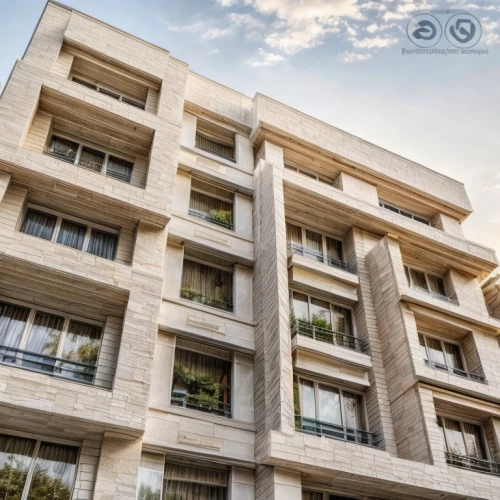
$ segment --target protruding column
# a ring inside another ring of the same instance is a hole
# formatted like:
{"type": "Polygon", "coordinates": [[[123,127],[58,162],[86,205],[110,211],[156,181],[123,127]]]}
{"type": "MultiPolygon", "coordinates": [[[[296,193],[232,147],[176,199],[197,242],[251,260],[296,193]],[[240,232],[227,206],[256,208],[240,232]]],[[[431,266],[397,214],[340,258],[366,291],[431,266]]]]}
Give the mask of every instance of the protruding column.
{"type": "Polygon", "coordinates": [[[278,469],[273,467],[263,466],[258,466],[256,473],[256,478],[257,482],[255,496],[255,500],[302,500],[302,495],[301,478],[300,473],[278,469]]]}

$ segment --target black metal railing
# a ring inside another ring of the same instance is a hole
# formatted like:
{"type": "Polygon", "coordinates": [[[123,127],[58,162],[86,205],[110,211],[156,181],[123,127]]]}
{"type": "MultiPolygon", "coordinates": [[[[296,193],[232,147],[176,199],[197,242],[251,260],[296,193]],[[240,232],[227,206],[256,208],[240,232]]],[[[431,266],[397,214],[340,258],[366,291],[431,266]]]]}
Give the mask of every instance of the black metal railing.
{"type": "Polygon", "coordinates": [[[4,346],[0,346],[0,363],[7,365],[39,372],[57,377],[68,379],[88,384],[94,384],[97,367],[92,365],[69,360],[25,350],[4,346]]]}
{"type": "Polygon", "coordinates": [[[445,454],[447,463],[452,466],[471,470],[484,473],[496,475],[500,475],[500,464],[486,460],[473,457],[458,455],[446,452],[445,454]]]}
{"type": "Polygon", "coordinates": [[[435,298],[455,305],[459,306],[459,302],[456,298],[452,298],[437,292],[432,291],[428,289],[421,287],[420,286],[411,284],[410,287],[415,290],[421,292],[425,293],[435,298]]]}
{"type": "Polygon", "coordinates": [[[211,307],[219,309],[230,312],[233,312],[233,306],[232,302],[228,302],[212,297],[208,297],[200,293],[196,292],[192,290],[181,289],[181,298],[182,298],[198,303],[211,307]]]}
{"type": "Polygon", "coordinates": [[[76,156],[76,152],[68,152],[66,153],[55,150],[49,146],[44,148],[44,153],[50,156],[52,156],[58,159],[69,163],[74,164],[76,156]]]}
{"type": "Polygon", "coordinates": [[[445,371],[449,373],[460,377],[467,378],[473,381],[482,383],[486,383],[485,377],[479,374],[473,372],[469,372],[455,368],[449,367],[446,365],[429,360],[425,360],[425,364],[436,370],[441,371],[445,371]]]}
{"type": "Polygon", "coordinates": [[[292,338],[297,334],[320,341],[365,353],[369,352],[369,343],[365,341],[344,333],[338,332],[311,324],[302,320],[296,320],[291,322],[291,328],[292,338]]]}
{"type": "Polygon", "coordinates": [[[226,223],[218,220],[213,216],[209,213],[206,213],[202,211],[190,208],[188,209],[188,215],[193,216],[224,228],[234,231],[234,225],[231,223],[226,223]]]}
{"type": "Polygon", "coordinates": [[[361,430],[324,422],[314,419],[297,415],[295,415],[295,428],[302,432],[319,436],[346,441],[373,447],[376,447],[378,442],[378,436],[368,431],[361,430]]]}
{"type": "Polygon", "coordinates": [[[230,418],[231,416],[231,404],[219,401],[218,401],[216,405],[213,405],[203,398],[196,394],[190,394],[187,390],[174,388],[172,391],[171,400],[172,405],[195,410],[214,414],[230,418]]]}
{"type": "Polygon", "coordinates": [[[294,254],[306,257],[308,259],[327,264],[328,266],[333,267],[339,268],[347,271],[352,274],[357,274],[357,266],[348,264],[341,260],[336,259],[327,255],[325,255],[321,252],[316,251],[295,243],[288,242],[287,245],[289,250],[294,254]]]}

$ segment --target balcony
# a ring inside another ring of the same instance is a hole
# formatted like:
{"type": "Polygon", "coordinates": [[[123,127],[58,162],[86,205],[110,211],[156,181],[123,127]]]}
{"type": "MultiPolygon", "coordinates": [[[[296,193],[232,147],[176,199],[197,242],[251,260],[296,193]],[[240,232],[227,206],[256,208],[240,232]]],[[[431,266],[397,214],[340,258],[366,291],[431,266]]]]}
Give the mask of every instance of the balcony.
{"type": "Polygon", "coordinates": [[[227,403],[208,397],[203,394],[190,394],[187,390],[174,388],[172,391],[171,400],[172,405],[180,407],[208,413],[228,418],[231,418],[231,405],[227,403]]]}
{"type": "Polygon", "coordinates": [[[208,213],[198,210],[189,207],[188,215],[192,216],[223,228],[229,230],[234,231],[234,224],[227,221],[233,218],[230,214],[229,216],[224,212],[220,211],[212,210],[208,213]]]}
{"type": "Polygon", "coordinates": [[[438,292],[433,291],[419,286],[418,285],[410,284],[410,288],[419,292],[425,293],[426,294],[432,297],[437,299],[454,305],[459,306],[459,303],[457,299],[449,297],[438,292]]]}
{"type": "Polygon", "coordinates": [[[469,372],[455,368],[449,367],[443,364],[431,361],[432,360],[425,360],[425,364],[430,367],[438,371],[444,371],[457,376],[468,379],[472,381],[481,383],[486,384],[486,380],[484,376],[473,372],[469,372]]]}
{"type": "Polygon", "coordinates": [[[187,287],[183,287],[180,294],[181,298],[197,303],[218,309],[228,312],[233,312],[233,306],[232,302],[227,302],[212,296],[206,296],[191,289],[187,287]]]}
{"type": "Polygon", "coordinates": [[[298,431],[317,436],[346,441],[377,448],[378,438],[375,434],[368,431],[361,430],[324,422],[299,415],[295,415],[295,427],[298,431]]]}
{"type": "Polygon", "coordinates": [[[293,254],[302,256],[314,261],[319,262],[326,264],[331,267],[342,269],[352,274],[357,275],[357,267],[354,265],[350,265],[342,261],[329,256],[322,253],[292,242],[288,242],[287,246],[289,251],[293,254]]]}
{"type": "Polygon", "coordinates": [[[448,464],[452,466],[473,471],[478,472],[500,476],[500,464],[486,460],[468,456],[457,455],[451,453],[445,452],[446,460],[448,464]]]}
{"type": "Polygon", "coordinates": [[[297,334],[322,342],[357,351],[363,353],[367,353],[369,350],[369,343],[353,336],[338,332],[309,323],[302,320],[296,320],[291,322],[291,328],[292,338],[297,334]]]}

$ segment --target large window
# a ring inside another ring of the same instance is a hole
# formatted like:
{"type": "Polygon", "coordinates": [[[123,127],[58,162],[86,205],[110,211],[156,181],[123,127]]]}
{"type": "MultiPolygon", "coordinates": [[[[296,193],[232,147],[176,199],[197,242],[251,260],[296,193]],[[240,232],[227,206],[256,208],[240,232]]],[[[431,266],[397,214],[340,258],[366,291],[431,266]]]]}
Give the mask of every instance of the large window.
{"type": "Polygon", "coordinates": [[[173,384],[171,403],[174,405],[196,410],[213,413],[220,416],[231,417],[231,353],[225,350],[202,344],[178,338],[176,343],[173,384]]]}
{"type": "Polygon", "coordinates": [[[79,447],[53,443],[35,439],[0,434],[0,500],[70,500],[75,478],[79,451],[79,447]]]}
{"type": "Polygon", "coordinates": [[[396,206],[383,201],[380,201],[379,205],[382,207],[395,213],[397,213],[407,218],[409,218],[426,225],[430,226],[431,224],[429,220],[423,217],[405,209],[396,206]]]}
{"type": "Polygon", "coordinates": [[[339,240],[288,222],[286,224],[287,244],[290,251],[295,254],[304,256],[310,259],[325,263],[333,267],[339,267],[353,272],[355,270],[348,267],[344,260],[343,247],[343,242],[339,240]]]}
{"type": "Polygon", "coordinates": [[[309,178],[317,180],[322,183],[332,186],[334,182],[332,178],[328,177],[300,167],[296,167],[289,164],[285,164],[285,169],[296,172],[309,178]]]}
{"type": "Polygon", "coordinates": [[[235,133],[229,130],[207,121],[198,118],[197,123],[197,127],[195,141],[196,148],[200,149],[233,162],[236,160],[235,153],[235,133]]]}
{"type": "Polygon", "coordinates": [[[118,231],[117,231],[94,224],[47,209],[33,205],[29,205],[20,229],[23,233],[67,246],[90,253],[97,256],[111,260],[115,260],[118,241],[118,231]]]}
{"type": "Polygon", "coordinates": [[[18,304],[3,302],[0,303],[0,363],[21,367],[84,383],[94,383],[102,336],[102,326],[73,317],[69,317],[43,309],[35,309],[18,304]]]}
{"type": "Polygon", "coordinates": [[[227,500],[228,478],[228,471],[224,468],[215,468],[215,466],[209,464],[197,466],[167,461],[165,470],[164,500],[227,500]]]}
{"type": "Polygon", "coordinates": [[[426,292],[436,298],[450,302],[456,303],[455,299],[448,296],[444,279],[443,277],[438,275],[421,270],[405,265],[404,267],[407,280],[409,285],[417,290],[426,292]]]}
{"type": "Polygon", "coordinates": [[[112,153],[101,150],[95,149],[89,145],[85,145],[71,139],[63,137],[57,135],[53,135],[48,146],[46,147],[45,152],[62,160],[107,176],[112,177],[123,182],[130,183],[134,166],[134,162],[124,158],[121,158],[112,153]]]}
{"type": "Polygon", "coordinates": [[[234,193],[231,192],[217,185],[200,180],[193,177],[191,181],[191,189],[189,209],[189,214],[227,229],[234,230],[233,219],[233,213],[234,193]]]}
{"type": "Polygon", "coordinates": [[[233,277],[232,268],[229,262],[190,248],[186,248],[184,257],[181,292],[182,298],[203,304],[208,306],[227,311],[232,312],[233,308],[233,277]]]}

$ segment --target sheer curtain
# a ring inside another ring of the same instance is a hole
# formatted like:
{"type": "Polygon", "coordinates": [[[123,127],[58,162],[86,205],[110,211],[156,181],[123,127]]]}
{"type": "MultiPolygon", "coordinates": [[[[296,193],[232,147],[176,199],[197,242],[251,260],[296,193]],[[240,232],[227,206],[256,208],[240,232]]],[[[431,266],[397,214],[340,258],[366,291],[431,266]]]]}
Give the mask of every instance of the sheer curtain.
{"type": "Polygon", "coordinates": [[[322,235],[306,229],[306,246],[309,251],[311,251],[316,260],[323,262],[323,258],[322,235]]]}
{"type": "Polygon", "coordinates": [[[326,242],[327,256],[331,259],[342,262],[343,260],[343,248],[342,250],[343,245],[341,241],[333,239],[329,237],[326,237],[326,242]]]}
{"type": "Polygon", "coordinates": [[[343,391],[343,396],[345,412],[344,424],[345,426],[353,429],[366,430],[364,418],[363,403],[363,399],[361,395],[354,394],[349,392],[343,391]]]}
{"type": "Polygon", "coordinates": [[[308,296],[304,294],[297,292],[293,292],[293,314],[297,320],[302,320],[306,322],[310,322],[309,315],[309,311],[308,296]]]}
{"type": "Polygon", "coordinates": [[[445,418],[443,420],[446,437],[448,448],[449,453],[457,455],[466,456],[467,454],[464,438],[461,429],[460,422],[451,419],[445,418]]]}
{"type": "Polygon", "coordinates": [[[78,143],[71,141],[55,136],[51,138],[50,151],[55,155],[62,158],[67,160],[73,162],[76,156],[77,151],[79,147],[78,143]]]}
{"type": "Polygon", "coordinates": [[[32,209],[28,209],[26,216],[21,227],[21,232],[33,236],[47,240],[51,240],[53,235],[57,219],[57,217],[52,215],[40,212],[32,209]]]}
{"type": "Polygon", "coordinates": [[[314,383],[311,381],[300,379],[300,400],[302,416],[309,418],[316,419],[316,413],[315,392],[314,383]]]}
{"type": "Polygon", "coordinates": [[[62,354],[62,358],[88,364],[94,366],[97,364],[98,355],[101,342],[102,332],[102,328],[94,325],[79,322],[75,321],[71,321],[69,327],[64,344],[62,354]]]}
{"type": "Polygon", "coordinates": [[[423,335],[419,334],[419,341],[421,352],[422,357],[426,363],[429,360],[427,350],[425,343],[425,340],[423,335]]]}
{"type": "Polygon", "coordinates": [[[87,147],[83,147],[78,164],[80,166],[97,172],[101,172],[104,161],[105,155],[104,153],[87,147]]]}
{"type": "Polygon", "coordinates": [[[319,414],[317,418],[321,421],[338,425],[342,425],[342,420],[340,404],[340,394],[338,389],[321,384],[318,384],[318,402],[319,414]]]}
{"type": "Polygon", "coordinates": [[[133,163],[113,156],[109,156],[107,165],[106,174],[109,176],[125,182],[130,183],[132,175],[133,167],[133,163]]]}
{"type": "Polygon", "coordinates": [[[0,345],[3,346],[18,348],[24,331],[29,314],[29,309],[12,305],[6,303],[0,302],[0,345]]]}
{"type": "Polygon", "coordinates": [[[428,290],[428,287],[425,275],[425,273],[412,269],[410,269],[411,280],[413,284],[414,285],[423,289],[428,290]]]}
{"type": "Polygon", "coordinates": [[[83,225],[67,220],[63,220],[61,225],[57,239],[57,243],[77,249],[82,250],[86,233],[87,227],[83,225]]]}
{"type": "Polygon", "coordinates": [[[303,246],[302,245],[302,228],[299,226],[287,222],[286,225],[287,242],[292,244],[293,245],[303,246]]]}
{"type": "Polygon", "coordinates": [[[468,423],[463,423],[464,436],[466,444],[467,451],[467,455],[473,457],[481,459],[487,459],[487,456],[482,436],[481,428],[476,425],[468,423]]]}
{"type": "Polygon", "coordinates": [[[215,198],[206,194],[191,190],[190,203],[189,208],[200,212],[208,215],[212,210],[219,211],[224,211],[232,213],[233,205],[232,203],[215,198]]]}
{"type": "Polygon", "coordinates": [[[333,324],[333,330],[337,332],[342,333],[346,335],[352,335],[351,311],[347,309],[336,306],[332,306],[333,324]]]}
{"type": "Polygon", "coordinates": [[[234,159],[234,145],[230,145],[228,139],[226,144],[222,143],[224,139],[216,137],[208,137],[208,134],[203,134],[197,131],[195,143],[196,143],[196,147],[216,154],[230,159],[234,159]]]}
{"type": "Polygon", "coordinates": [[[92,229],[89,243],[87,251],[92,254],[101,257],[111,260],[115,259],[117,244],[117,235],[98,230],[92,229]]]}
{"type": "Polygon", "coordinates": [[[70,500],[75,477],[78,454],[79,449],[75,447],[42,442],[40,448],[35,464],[33,475],[28,496],[28,500],[39,500],[42,498],[47,498],[61,500],[70,500]]]}
{"type": "Polygon", "coordinates": [[[429,355],[431,362],[435,363],[444,367],[446,366],[445,358],[442,347],[441,341],[430,337],[427,337],[426,339],[429,355]]]}
{"type": "Polygon", "coordinates": [[[30,467],[36,443],[34,440],[5,435],[0,435],[0,498],[5,499],[17,500],[21,498],[24,488],[29,467],[30,467]]]}
{"type": "Polygon", "coordinates": [[[464,370],[460,349],[458,345],[445,342],[444,344],[445,352],[445,356],[447,365],[451,368],[460,370],[464,370]]]}

